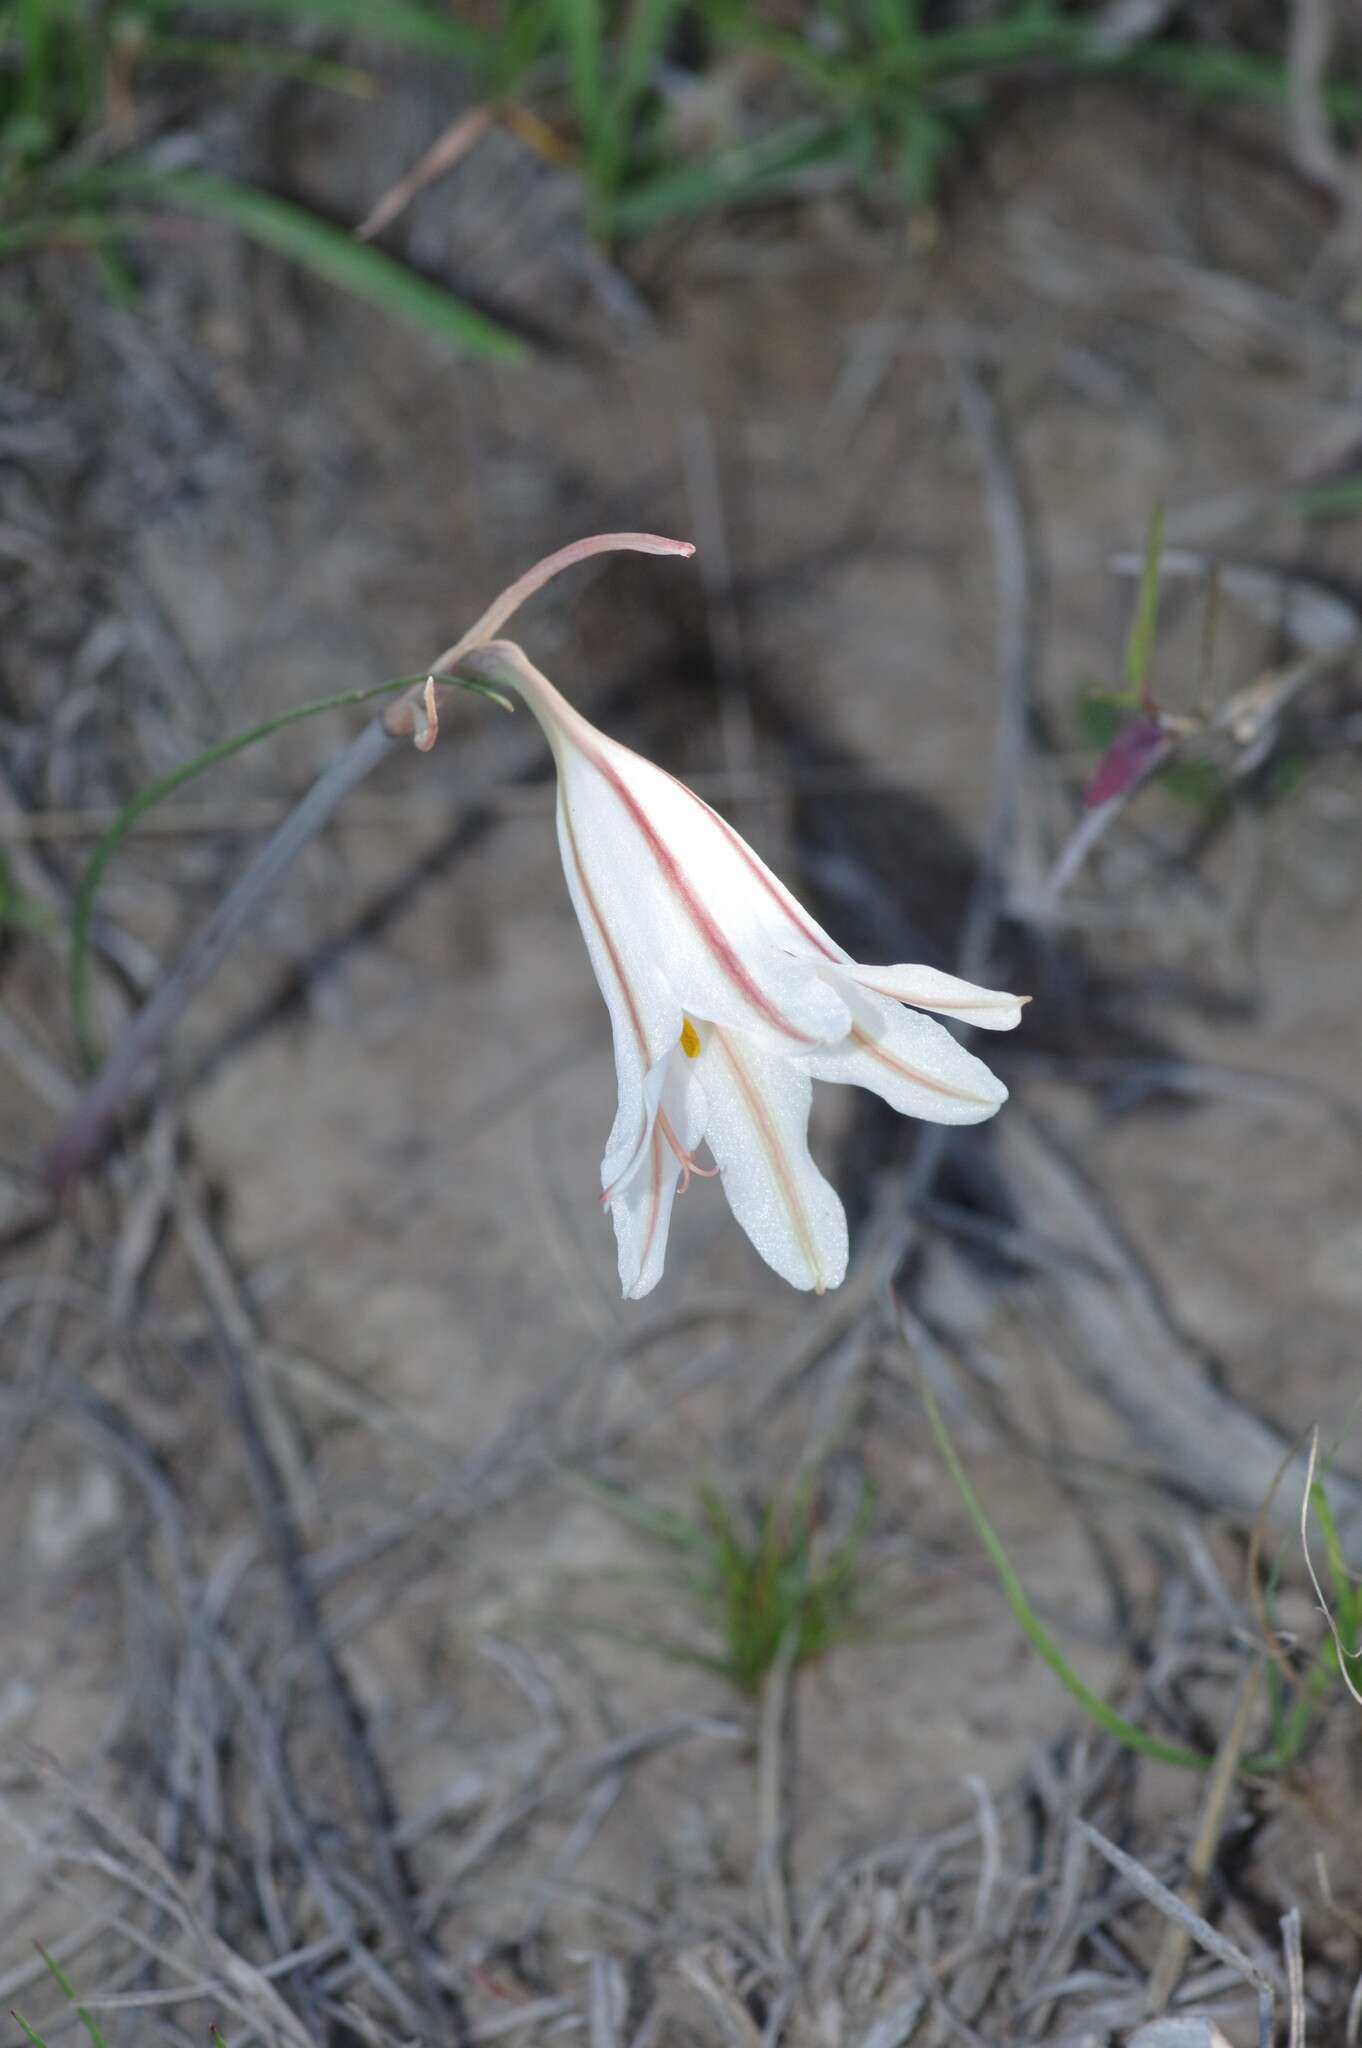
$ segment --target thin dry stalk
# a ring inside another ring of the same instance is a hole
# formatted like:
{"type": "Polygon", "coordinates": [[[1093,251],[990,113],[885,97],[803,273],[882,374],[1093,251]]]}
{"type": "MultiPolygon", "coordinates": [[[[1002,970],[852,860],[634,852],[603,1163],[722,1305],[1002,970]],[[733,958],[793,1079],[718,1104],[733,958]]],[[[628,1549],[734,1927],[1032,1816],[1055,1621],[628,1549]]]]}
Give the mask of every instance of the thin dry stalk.
{"type": "MultiPolygon", "coordinates": [[[[1189,1858],[1187,1877],[1180,1895],[1193,1913],[1199,1913],[1220,1840],[1264,1670],[1262,1662],[1256,1662],[1243,1681],[1231,1719],[1219,1746],[1203,1799],[1198,1829],[1189,1858]]],[[[1147,2007],[1152,2016],[1164,2012],[1182,1976],[1192,1937],[1186,1923],[1171,1922],[1166,1930],[1150,1981],[1147,2007]]]]}
{"type": "Polygon", "coordinates": [[[1138,1860],[1116,1846],[1089,1823],[1079,1818],[1074,1824],[1079,1834],[1145,1899],[1174,1923],[1185,1929],[1189,1938],[1240,1976],[1258,1994],[1260,2048],[1270,2048],[1274,2022],[1275,1988],[1262,1969],[1243,1951],[1159,1881],[1138,1860]]]}

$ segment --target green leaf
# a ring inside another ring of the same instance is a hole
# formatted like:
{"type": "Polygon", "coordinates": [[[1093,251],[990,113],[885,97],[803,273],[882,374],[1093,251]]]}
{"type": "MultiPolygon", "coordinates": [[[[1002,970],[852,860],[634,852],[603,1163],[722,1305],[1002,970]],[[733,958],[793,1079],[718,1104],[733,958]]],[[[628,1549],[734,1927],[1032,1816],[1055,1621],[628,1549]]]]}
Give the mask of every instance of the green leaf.
{"type": "Polygon", "coordinates": [[[919,1374],[919,1387],[931,1429],[956,1489],[999,1578],[1007,1602],[1029,1642],[1092,1721],[1127,1747],[1154,1760],[1200,1772],[1211,1768],[1213,1757],[1156,1739],[1123,1717],[1092,1691],[1072,1668],[1035,1613],[1003,1545],[992,1526],[957,1451],[925,1374],[919,1374]]]}
{"type": "Polygon", "coordinates": [[[6,928],[36,933],[46,932],[52,928],[53,915],[45,906],[24,895],[14,881],[10,861],[0,848],[0,929],[6,928]]]}
{"type": "Polygon", "coordinates": [[[928,202],[935,191],[940,171],[954,144],[954,132],[950,123],[941,115],[921,106],[912,106],[905,114],[900,125],[898,151],[898,169],[903,186],[910,199],[919,204],[928,202]]]}
{"type": "Polygon", "coordinates": [[[66,245],[106,247],[125,238],[132,222],[127,218],[116,218],[110,213],[84,209],[36,212],[12,223],[0,223],[0,260],[36,247],[52,247],[66,245]]]}
{"type": "MultiPolygon", "coordinates": [[[[1359,1599],[1359,1592],[1347,1565],[1337,1525],[1323,1483],[1315,1480],[1311,1487],[1311,1505],[1323,1535],[1335,1600],[1342,1614],[1350,1617],[1359,1599]]],[[[1362,1656],[1362,1651],[1355,1651],[1350,1654],[1362,1656]]]]}
{"type": "Polygon", "coordinates": [[[373,98],[377,90],[375,80],[364,71],[275,44],[240,42],[221,38],[154,34],[140,39],[135,52],[138,63],[176,63],[208,69],[256,70],[292,78],[301,83],[360,99],[373,98]]]}
{"type": "Polygon", "coordinates": [[[520,4],[512,6],[498,36],[486,79],[489,96],[500,97],[509,93],[528,66],[552,48],[558,13],[559,0],[520,0],[520,4]]]}
{"type": "Polygon", "coordinates": [[[1151,517],[1136,613],[1126,645],[1124,669],[1128,702],[1150,707],[1149,679],[1158,618],[1161,583],[1160,572],[1163,541],[1163,509],[1157,503],[1151,517]]]}
{"type": "Polygon", "coordinates": [[[691,1522],[675,1511],[651,1505],[619,1486],[599,1480],[589,1473],[563,1467],[559,1475],[564,1484],[577,1490],[617,1518],[667,1546],[684,1551],[696,1551],[704,1545],[703,1533],[691,1522]]]}
{"type": "MultiPolygon", "coordinates": [[[[39,1954],[62,1993],[75,2007],[75,2014],[88,2036],[93,2048],[107,2048],[101,2031],[86,2009],[76,2003],[76,1995],[70,1982],[58,1961],[39,1945],[35,1943],[39,1954]]],[[[25,2026],[25,2031],[34,2041],[38,2038],[25,2026]]]]}
{"type": "Polygon", "coordinates": [[[1329,482],[1302,490],[1297,495],[1297,502],[1304,515],[1312,520],[1354,516],[1362,512],[1362,475],[1336,478],[1329,482]]]}
{"type": "MultiPolygon", "coordinates": [[[[82,1057],[89,1066],[97,1065],[98,1053],[90,1014],[89,991],[89,948],[91,928],[98,895],[108,863],[134,824],[160,801],[215,766],[286,727],[321,714],[389,696],[423,681],[424,677],[402,677],[294,707],[217,744],[153,782],[126,803],[92,850],[74,900],[70,932],[69,987],[75,1032],[82,1057]]],[[[441,678],[510,709],[509,701],[492,687],[464,678],[441,678]]]]}
{"type": "Polygon", "coordinates": [[[74,181],[67,187],[82,200],[128,197],[228,222],[257,242],[295,260],[319,276],[475,354],[503,361],[519,361],[526,355],[525,343],[484,315],[376,249],[359,242],[292,203],[241,184],[195,171],[172,172],[126,165],[74,181]]]}
{"type": "Polygon", "coordinates": [[[217,16],[228,14],[254,14],[314,23],[320,21],[368,38],[482,67],[496,49],[493,40],[477,29],[457,19],[454,6],[442,11],[413,4],[411,0],[183,0],[183,5],[201,7],[217,16]]]}
{"type": "Polygon", "coordinates": [[[627,159],[634,117],[659,52],[682,0],[634,0],[622,44],[617,69],[600,117],[591,152],[593,178],[600,198],[606,197],[619,182],[627,159]]]}
{"type": "MultiPolygon", "coordinates": [[[[1117,68],[1175,85],[1185,91],[1209,97],[1235,98],[1272,104],[1284,103],[1289,93],[1289,74],[1285,64],[1227,45],[1212,46],[1158,42],[1121,55],[1117,68]]],[[[1353,123],[1362,117],[1362,92],[1349,81],[1335,80],[1324,85],[1325,107],[1335,119],[1353,123]]]]}
{"type": "Polygon", "coordinates": [[[812,124],[800,121],[752,145],[659,176],[624,193],[609,203],[604,220],[608,229],[621,233],[642,232],[659,224],[775,193],[782,181],[807,168],[845,154],[854,135],[854,123],[812,124]]]}
{"type": "Polygon", "coordinates": [[[868,0],[867,19],[870,32],[880,49],[900,62],[909,62],[915,56],[921,35],[917,0],[868,0]]]}
{"type": "Polygon", "coordinates": [[[578,123],[584,140],[589,146],[599,120],[604,98],[605,30],[600,0],[558,0],[560,33],[566,46],[573,97],[578,123]]]}

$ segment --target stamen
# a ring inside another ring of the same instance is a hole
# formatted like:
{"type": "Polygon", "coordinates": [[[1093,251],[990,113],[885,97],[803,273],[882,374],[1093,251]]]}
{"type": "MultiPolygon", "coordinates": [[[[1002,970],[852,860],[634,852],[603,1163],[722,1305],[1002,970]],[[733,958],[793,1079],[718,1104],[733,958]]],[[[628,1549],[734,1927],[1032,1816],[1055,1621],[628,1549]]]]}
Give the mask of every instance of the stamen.
{"type": "MultiPolygon", "coordinates": [[[[659,1108],[656,1114],[656,1129],[680,1163],[683,1175],[678,1193],[685,1194],[692,1177],[705,1178],[717,1177],[720,1171],[718,1165],[706,1168],[697,1164],[693,1156],[686,1152],[665,1112],[659,1108]]],[[[600,1193],[599,1202],[603,1209],[609,1206],[619,1186],[617,1181],[600,1193]]]]}
{"type": "Polygon", "coordinates": [[[688,1154],[682,1146],[665,1112],[659,1109],[657,1113],[658,1127],[663,1137],[681,1164],[683,1176],[678,1193],[683,1195],[688,1188],[692,1176],[703,1178],[717,1177],[719,1171],[718,1167],[705,1168],[697,1165],[692,1155],[688,1154]]]}
{"type": "Polygon", "coordinates": [[[686,1057],[693,1060],[699,1056],[702,1046],[698,1031],[689,1018],[685,1016],[680,1037],[680,1045],[686,1057]]]}

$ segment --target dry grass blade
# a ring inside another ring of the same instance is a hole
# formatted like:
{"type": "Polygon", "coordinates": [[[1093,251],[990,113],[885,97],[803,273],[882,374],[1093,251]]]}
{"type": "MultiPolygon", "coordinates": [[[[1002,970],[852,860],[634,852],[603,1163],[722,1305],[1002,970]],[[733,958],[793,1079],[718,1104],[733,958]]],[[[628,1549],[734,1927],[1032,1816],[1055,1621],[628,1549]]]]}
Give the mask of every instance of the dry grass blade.
{"type": "Polygon", "coordinates": [[[1073,1823],[1079,1835],[1093,1848],[1146,1900],[1172,1921],[1185,1929],[1189,1938],[1236,1973],[1257,1992],[1259,2000],[1261,2048],[1271,2048],[1275,1991],[1270,1979],[1254,1960],[1151,1874],[1138,1860],[1115,1845],[1090,1823],[1080,1818],[1073,1823]]]}
{"type": "Polygon", "coordinates": [[[787,1752],[793,1708],[792,1681],[799,1648],[798,1626],[789,1627],[766,1679],[761,1707],[758,1768],[759,1842],[756,1881],[765,1903],[769,1935],[779,1961],[788,1970],[796,1953],[796,1933],[790,1901],[788,1867],[791,1827],[788,1803],[792,1773],[787,1752]]]}
{"type": "Polygon", "coordinates": [[[1195,2017],[1176,2017],[1157,2020],[1142,2027],[1128,2039],[1124,2048],[1232,2048],[1223,2033],[1210,2019],[1195,2017]]]}
{"type": "Polygon", "coordinates": [[[1287,105],[1292,146],[1296,161],[1305,175],[1341,197],[1357,201],[1357,186],[1334,139],[1325,97],[1334,24],[1334,0],[1290,0],[1287,52],[1287,105]]]}
{"type": "MultiPolygon", "coordinates": [[[[1196,1838],[1189,1857],[1187,1879],[1181,1891],[1184,1901],[1194,1912],[1199,1911],[1225,1823],[1226,1815],[1263,1676],[1263,1663],[1256,1662],[1242,1684],[1235,1709],[1218,1749],[1203,1800],[1196,1838]]],[[[1183,1971],[1191,1935],[1186,1923],[1172,1922],[1167,1929],[1150,1980],[1148,2002],[1151,2013],[1162,2013],[1171,2001],[1183,1971]]]]}
{"type": "Polygon", "coordinates": [[[491,106],[479,105],[467,110],[455,119],[405,176],[394,184],[377,202],[355,232],[357,240],[368,240],[380,233],[429,185],[455,167],[476,145],[494,123],[495,113],[491,106]]]}
{"type": "Polygon", "coordinates": [[[1281,1928],[1286,1969],[1288,2004],[1288,2048],[1306,2048],[1304,1974],[1301,1914],[1297,1907],[1282,1917],[1281,1928]]]}

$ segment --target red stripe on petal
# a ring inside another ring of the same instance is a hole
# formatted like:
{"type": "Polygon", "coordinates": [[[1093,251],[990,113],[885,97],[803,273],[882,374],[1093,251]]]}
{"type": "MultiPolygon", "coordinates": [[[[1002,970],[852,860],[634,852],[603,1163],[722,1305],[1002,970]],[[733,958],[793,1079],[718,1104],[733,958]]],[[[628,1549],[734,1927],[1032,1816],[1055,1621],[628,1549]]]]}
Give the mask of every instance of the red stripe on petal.
{"type": "Polygon", "coordinates": [[[683,906],[717,963],[744,998],[773,1028],[804,1045],[817,1045],[819,1039],[794,1027],[772,1003],[742,963],[730,941],[723,935],[711,913],[694,893],[674,855],[652,825],[642,807],[625,782],[602,754],[576,737],[575,744],[617,794],[650,849],[663,877],[683,906]]]}
{"type": "MultiPolygon", "coordinates": [[[[586,904],[601,940],[625,1003],[646,1071],[652,1065],[652,1054],[635,995],[585,872],[566,803],[562,807],[564,828],[577,880],[586,904]]],[[[638,1150],[647,1134],[647,1097],[645,1088],[643,1106],[643,1128],[630,1156],[631,1162],[637,1162],[638,1150]]],[[[601,1196],[602,1204],[608,1204],[620,1183],[618,1178],[601,1196]]]]}
{"type": "Polygon", "coordinates": [[[787,1212],[818,1293],[824,1292],[826,1286],[813,1228],[768,1105],[727,1033],[713,1026],[708,1037],[723,1055],[751,1117],[780,1199],[787,1212]]]}
{"type": "Polygon", "coordinates": [[[661,1207],[665,1166],[659,1130],[655,1123],[651,1142],[652,1164],[649,1219],[639,1263],[639,1275],[640,1279],[646,1267],[657,1228],[661,1207]]]}
{"type": "Polygon", "coordinates": [[[968,1091],[950,1086],[909,1065],[895,1055],[888,1052],[859,1027],[854,1025],[849,1035],[851,1041],[873,1059],[898,1075],[928,1090],[949,1098],[981,1106],[999,1107],[997,1099],[978,1095],[968,1091]]]}
{"type": "Polygon", "coordinates": [[[844,956],[828,944],[806,918],[799,906],[793,903],[765,870],[751,849],[732,825],[678,778],[668,775],[668,779],[687,796],[716,824],[752,874],[787,920],[826,960],[842,965],[844,956]]]}
{"type": "Polygon", "coordinates": [[[627,1008],[632,1026],[646,1066],[652,1064],[652,1055],[636,999],[607,926],[587,877],[577,844],[568,807],[564,801],[563,816],[566,836],[570,847],[576,878],[609,961],[627,1008]]]}

